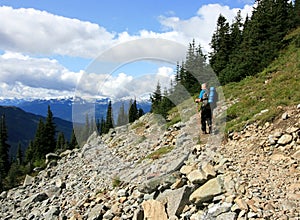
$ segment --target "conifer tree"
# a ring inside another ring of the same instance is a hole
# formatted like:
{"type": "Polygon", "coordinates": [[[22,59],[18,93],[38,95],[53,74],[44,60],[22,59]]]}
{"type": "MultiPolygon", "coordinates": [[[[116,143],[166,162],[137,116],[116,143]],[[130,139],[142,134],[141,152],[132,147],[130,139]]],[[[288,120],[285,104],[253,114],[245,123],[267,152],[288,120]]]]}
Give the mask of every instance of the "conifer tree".
{"type": "Polygon", "coordinates": [[[122,102],[118,113],[117,124],[119,126],[120,126],[124,125],[128,123],[128,117],[125,111],[125,109],[124,102],[122,102]]]}
{"type": "Polygon", "coordinates": [[[128,116],[129,114],[129,123],[131,123],[135,121],[138,117],[138,111],[137,107],[136,98],[130,106],[128,116]]]}
{"type": "Polygon", "coordinates": [[[17,163],[18,165],[22,165],[23,163],[23,154],[21,146],[21,144],[19,141],[18,145],[16,157],[17,163]]]}
{"type": "Polygon", "coordinates": [[[2,179],[5,177],[8,172],[10,164],[9,159],[9,153],[10,145],[7,143],[8,139],[8,135],[5,118],[5,117],[4,113],[1,117],[0,122],[0,173],[2,179]]]}
{"type": "Polygon", "coordinates": [[[76,148],[78,145],[74,129],[73,127],[72,132],[69,145],[68,148],[69,149],[71,150],[76,148]]]}
{"type": "Polygon", "coordinates": [[[153,94],[150,95],[151,103],[151,112],[159,114],[161,110],[160,107],[160,103],[162,99],[162,95],[160,83],[158,81],[156,88],[156,89],[153,94]]]}
{"type": "Polygon", "coordinates": [[[113,119],[112,104],[110,100],[108,104],[107,111],[105,125],[104,133],[108,133],[109,130],[114,127],[113,119]]]}
{"type": "Polygon", "coordinates": [[[64,135],[64,133],[63,132],[59,132],[57,139],[56,146],[56,150],[62,151],[66,149],[66,141],[64,135]]]}
{"type": "Polygon", "coordinates": [[[224,69],[228,62],[229,58],[230,50],[229,45],[230,47],[229,28],[229,24],[226,19],[222,14],[220,14],[217,21],[217,26],[216,30],[213,35],[212,38],[210,45],[212,49],[212,51],[210,54],[210,59],[209,61],[211,66],[215,72],[218,77],[223,69],[224,69]]]}
{"type": "Polygon", "coordinates": [[[56,133],[56,127],[53,121],[53,114],[51,110],[49,104],[48,106],[48,110],[44,129],[44,141],[45,145],[44,154],[45,155],[51,152],[53,152],[55,151],[56,143],[55,135],[56,133]]]}

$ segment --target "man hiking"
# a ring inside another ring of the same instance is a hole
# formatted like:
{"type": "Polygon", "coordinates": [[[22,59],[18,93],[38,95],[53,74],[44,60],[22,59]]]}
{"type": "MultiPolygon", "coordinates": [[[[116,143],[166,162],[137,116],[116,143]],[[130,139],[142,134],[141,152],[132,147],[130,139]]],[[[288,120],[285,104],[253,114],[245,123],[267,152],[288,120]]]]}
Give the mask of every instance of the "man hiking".
{"type": "Polygon", "coordinates": [[[201,105],[200,109],[201,119],[201,129],[203,134],[213,133],[212,132],[212,113],[209,101],[209,94],[208,92],[206,83],[203,83],[201,86],[201,90],[199,95],[197,99],[195,101],[196,103],[200,103],[201,105]],[[208,133],[207,130],[207,125],[208,127],[208,133]]]}

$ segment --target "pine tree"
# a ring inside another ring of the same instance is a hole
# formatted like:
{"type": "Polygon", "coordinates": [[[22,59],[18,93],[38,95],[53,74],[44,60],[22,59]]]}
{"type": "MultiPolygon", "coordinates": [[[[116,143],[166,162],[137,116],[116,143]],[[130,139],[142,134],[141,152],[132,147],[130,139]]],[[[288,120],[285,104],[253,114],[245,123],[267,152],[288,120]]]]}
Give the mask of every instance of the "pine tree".
{"type": "Polygon", "coordinates": [[[56,146],[56,150],[62,151],[66,149],[66,141],[64,135],[64,133],[63,132],[59,132],[57,139],[56,146]]]}
{"type": "Polygon", "coordinates": [[[295,16],[294,19],[294,25],[295,27],[299,27],[300,25],[300,0],[295,0],[294,3],[295,1],[294,6],[294,11],[293,15],[295,16]]]}
{"type": "Polygon", "coordinates": [[[153,94],[150,95],[151,103],[151,112],[159,114],[161,110],[160,107],[160,103],[162,99],[161,87],[159,82],[158,81],[156,88],[156,89],[153,94]]]}
{"type": "Polygon", "coordinates": [[[44,123],[41,118],[39,121],[39,122],[35,135],[35,137],[33,141],[32,149],[30,153],[33,153],[27,157],[32,158],[33,161],[32,161],[30,162],[34,162],[34,161],[44,159],[45,153],[47,148],[46,145],[45,138],[44,140],[45,134],[45,127],[44,123]]]}
{"type": "Polygon", "coordinates": [[[23,163],[23,154],[21,146],[21,144],[19,141],[18,145],[16,157],[17,163],[18,165],[22,165],[23,163]]]}
{"type": "Polygon", "coordinates": [[[226,19],[222,14],[220,14],[217,21],[217,28],[212,37],[212,39],[210,45],[212,49],[212,51],[210,54],[210,59],[209,61],[211,66],[215,72],[217,76],[219,76],[221,72],[225,67],[227,64],[229,60],[230,50],[229,45],[230,47],[229,28],[229,24],[226,19]]]}
{"type": "Polygon", "coordinates": [[[10,145],[7,143],[8,139],[8,134],[6,124],[5,116],[4,113],[1,117],[0,126],[0,173],[1,171],[0,175],[4,178],[8,172],[10,166],[9,157],[9,153],[10,145]]]}
{"type": "Polygon", "coordinates": [[[44,139],[45,147],[44,151],[43,156],[51,152],[53,152],[55,151],[56,143],[55,134],[56,136],[56,127],[53,121],[53,114],[51,110],[49,104],[48,106],[48,110],[44,129],[44,139]]]}
{"type": "Polygon", "coordinates": [[[111,101],[110,100],[108,104],[107,111],[105,125],[104,133],[108,133],[110,129],[114,127],[113,120],[112,105],[111,101]]]}
{"type": "Polygon", "coordinates": [[[68,149],[73,150],[71,149],[75,149],[78,145],[74,129],[73,127],[72,132],[69,145],[68,144],[68,149]]]}
{"type": "Polygon", "coordinates": [[[128,123],[128,117],[126,113],[125,114],[125,109],[124,102],[122,102],[118,113],[117,124],[119,126],[120,126],[124,125],[128,123]]]}
{"type": "Polygon", "coordinates": [[[136,98],[130,106],[128,116],[129,114],[129,123],[131,123],[135,121],[138,117],[138,111],[137,107],[136,98]]]}

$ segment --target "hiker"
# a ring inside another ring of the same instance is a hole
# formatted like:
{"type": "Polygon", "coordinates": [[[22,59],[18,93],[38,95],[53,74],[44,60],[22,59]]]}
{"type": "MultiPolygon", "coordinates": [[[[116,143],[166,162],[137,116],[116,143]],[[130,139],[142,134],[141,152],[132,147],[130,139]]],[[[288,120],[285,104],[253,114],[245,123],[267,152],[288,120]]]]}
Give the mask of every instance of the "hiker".
{"type": "Polygon", "coordinates": [[[200,111],[201,113],[201,129],[203,134],[211,133],[212,131],[212,113],[209,101],[209,94],[207,88],[206,83],[203,83],[201,86],[201,90],[199,95],[195,102],[200,103],[201,103],[200,111]],[[206,122],[209,129],[208,133],[206,127],[206,126],[206,122]]]}

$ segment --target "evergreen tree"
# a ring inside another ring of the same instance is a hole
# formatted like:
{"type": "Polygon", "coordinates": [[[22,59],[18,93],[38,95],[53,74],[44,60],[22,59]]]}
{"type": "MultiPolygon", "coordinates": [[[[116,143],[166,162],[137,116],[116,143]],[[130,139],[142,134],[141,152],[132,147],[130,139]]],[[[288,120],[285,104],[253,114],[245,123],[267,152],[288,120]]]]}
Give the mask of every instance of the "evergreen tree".
{"type": "Polygon", "coordinates": [[[78,145],[74,129],[73,127],[72,132],[69,145],[68,148],[69,149],[71,150],[76,148],[78,145]]]}
{"type": "Polygon", "coordinates": [[[42,156],[44,156],[49,153],[55,151],[56,143],[55,134],[56,136],[56,127],[53,121],[53,114],[51,110],[49,104],[48,106],[48,110],[44,129],[44,138],[45,148],[43,153],[44,155],[42,156]]]}
{"type": "Polygon", "coordinates": [[[122,103],[119,110],[118,115],[117,121],[117,125],[120,126],[124,125],[128,123],[128,117],[125,111],[124,101],[123,103],[122,101],[122,103]]]}
{"type": "Polygon", "coordinates": [[[108,133],[110,129],[114,127],[113,122],[112,104],[110,100],[108,104],[107,111],[105,125],[104,133],[108,133]]]}
{"type": "Polygon", "coordinates": [[[139,108],[138,111],[138,118],[139,118],[145,114],[143,109],[141,108],[139,108]]]}
{"type": "Polygon", "coordinates": [[[64,133],[63,132],[59,132],[57,139],[56,146],[56,150],[62,151],[66,149],[66,141],[64,135],[64,133]]]}
{"type": "Polygon", "coordinates": [[[30,162],[35,162],[33,161],[44,159],[45,153],[47,148],[45,143],[46,143],[44,138],[45,136],[45,127],[44,123],[41,118],[39,121],[39,122],[35,136],[33,143],[31,153],[33,154],[28,156],[34,160],[30,162]]]}
{"type": "Polygon", "coordinates": [[[153,94],[150,95],[151,103],[151,112],[159,114],[161,110],[160,107],[160,103],[162,99],[161,87],[159,82],[158,81],[156,88],[156,89],[153,94]]]}
{"type": "Polygon", "coordinates": [[[215,72],[217,76],[219,76],[221,72],[225,67],[227,64],[229,60],[230,50],[230,45],[229,24],[226,19],[222,14],[220,14],[217,21],[217,26],[216,30],[213,35],[212,38],[210,45],[212,49],[212,51],[210,54],[210,59],[209,61],[211,66],[215,72]]]}
{"type": "Polygon", "coordinates": [[[18,165],[22,165],[23,163],[23,154],[21,146],[21,144],[19,141],[18,145],[16,157],[16,160],[18,165]]]}
{"type": "Polygon", "coordinates": [[[293,12],[294,18],[294,23],[295,21],[294,25],[295,27],[299,27],[300,25],[300,0],[295,0],[294,7],[294,14],[293,12]]]}
{"type": "Polygon", "coordinates": [[[138,111],[136,102],[136,98],[130,106],[128,116],[129,114],[129,123],[131,123],[135,121],[138,117],[138,111]]]}
{"type": "Polygon", "coordinates": [[[9,157],[9,153],[10,145],[7,143],[8,139],[8,135],[5,118],[5,114],[1,116],[0,127],[0,172],[2,181],[7,174],[10,166],[9,157]]]}

